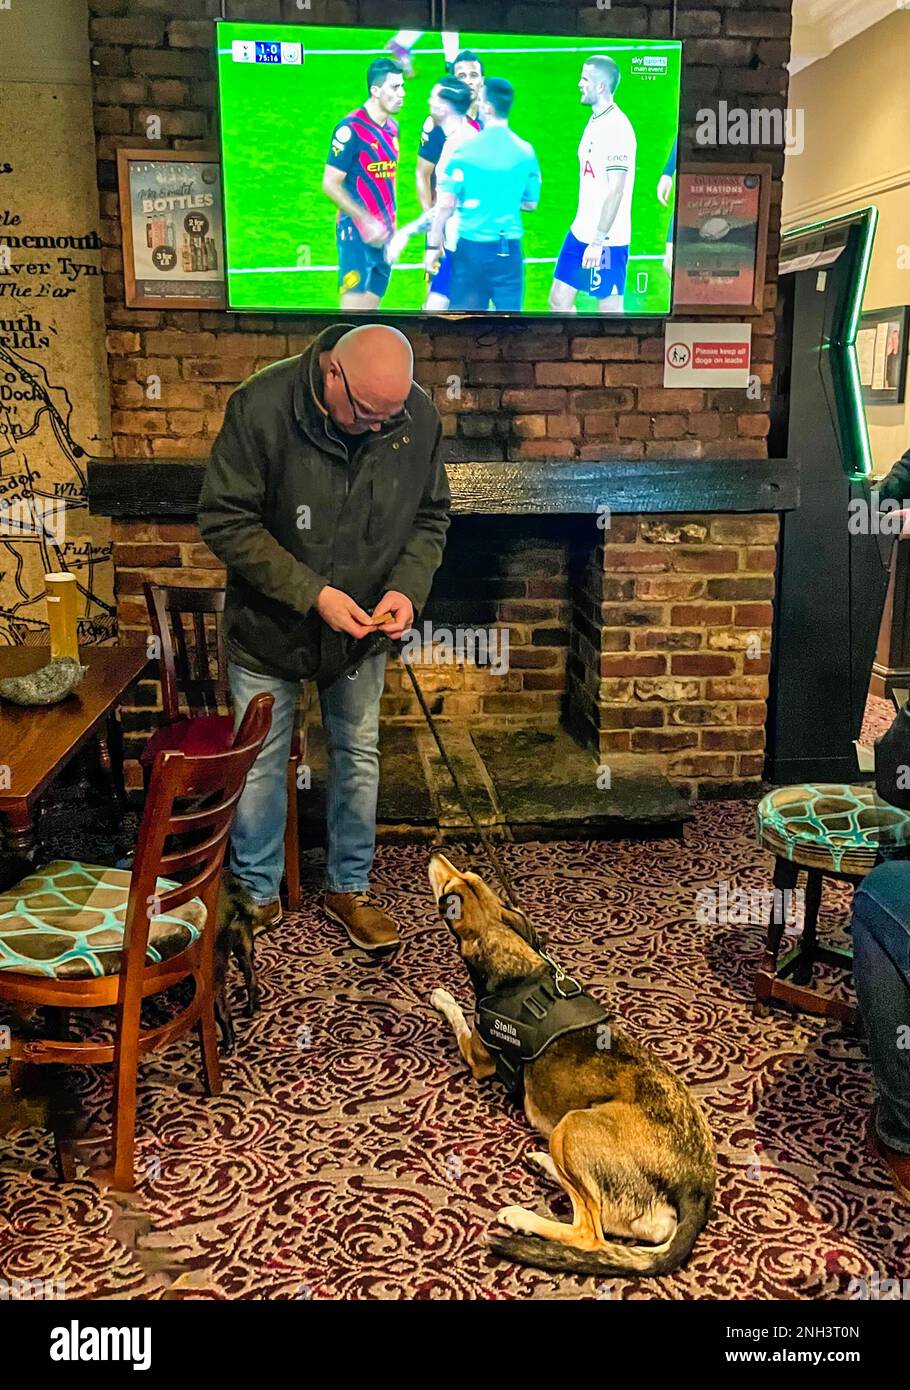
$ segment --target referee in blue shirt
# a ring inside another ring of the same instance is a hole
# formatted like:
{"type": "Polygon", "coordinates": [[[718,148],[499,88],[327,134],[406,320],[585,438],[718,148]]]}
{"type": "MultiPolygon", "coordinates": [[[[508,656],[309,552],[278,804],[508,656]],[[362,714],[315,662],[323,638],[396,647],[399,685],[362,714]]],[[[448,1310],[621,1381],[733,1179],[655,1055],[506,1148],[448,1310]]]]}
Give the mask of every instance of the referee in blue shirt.
{"type": "Polygon", "coordinates": [[[534,147],[509,129],[509,117],[514,99],[514,89],[506,79],[490,77],[484,83],[480,105],[485,128],[462,146],[449,162],[437,192],[437,207],[428,238],[428,249],[441,245],[445,223],[458,212],[458,241],[452,268],[450,309],[464,311],[521,311],[525,271],[520,241],[523,235],[521,212],[537,209],[542,179],[534,147]]]}

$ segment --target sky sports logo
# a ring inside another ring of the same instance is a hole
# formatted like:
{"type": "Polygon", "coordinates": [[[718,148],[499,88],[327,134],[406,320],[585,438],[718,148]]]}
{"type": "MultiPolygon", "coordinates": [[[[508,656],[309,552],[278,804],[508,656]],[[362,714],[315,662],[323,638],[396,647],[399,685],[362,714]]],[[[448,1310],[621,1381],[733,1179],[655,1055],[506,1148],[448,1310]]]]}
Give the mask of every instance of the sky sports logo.
{"type": "Polygon", "coordinates": [[[650,76],[667,75],[668,71],[668,60],[667,56],[651,55],[633,55],[631,59],[631,73],[650,76]]]}
{"type": "Polygon", "coordinates": [[[56,1362],[130,1362],[134,1370],[149,1370],[151,1363],[151,1327],[82,1327],[75,1318],[67,1325],[53,1328],[50,1335],[49,1359],[56,1362]]]}

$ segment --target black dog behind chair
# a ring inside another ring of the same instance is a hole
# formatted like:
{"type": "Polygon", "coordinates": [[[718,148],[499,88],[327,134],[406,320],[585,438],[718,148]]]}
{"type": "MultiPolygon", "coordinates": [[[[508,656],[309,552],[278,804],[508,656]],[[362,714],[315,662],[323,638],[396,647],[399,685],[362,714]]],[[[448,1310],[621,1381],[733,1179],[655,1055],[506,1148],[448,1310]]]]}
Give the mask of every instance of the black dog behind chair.
{"type": "Polygon", "coordinates": [[[260,998],[255,966],[254,923],[251,900],[244,886],[228,871],[224,871],[218,909],[217,932],[214,951],[214,975],[215,1013],[221,1033],[221,1052],[228,1056],[234,1051],[235,1035],[226,989],[227,971],[232,955],[240,967],[246,987],[246,1017],[253,1017],[260,1009],[260,998]]]}

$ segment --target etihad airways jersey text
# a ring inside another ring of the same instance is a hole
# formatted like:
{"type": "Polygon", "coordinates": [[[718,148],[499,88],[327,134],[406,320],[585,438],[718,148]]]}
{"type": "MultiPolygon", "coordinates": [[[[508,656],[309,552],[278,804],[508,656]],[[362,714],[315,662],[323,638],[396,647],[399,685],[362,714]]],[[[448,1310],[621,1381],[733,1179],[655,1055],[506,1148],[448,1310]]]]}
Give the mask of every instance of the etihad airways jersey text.
{"type": "Polygon", "coordinates": [[[396,177],[399,151],[398,124],[390,118],[381,126],[374,122],[365,109],[361,108],[344,118],[334,129],[326,162],[328,166],[345,171],[344,187],[351,196],[364,206],[370,215],[382,221],[388,229],[394,230],[396,210],[396,177]]]}

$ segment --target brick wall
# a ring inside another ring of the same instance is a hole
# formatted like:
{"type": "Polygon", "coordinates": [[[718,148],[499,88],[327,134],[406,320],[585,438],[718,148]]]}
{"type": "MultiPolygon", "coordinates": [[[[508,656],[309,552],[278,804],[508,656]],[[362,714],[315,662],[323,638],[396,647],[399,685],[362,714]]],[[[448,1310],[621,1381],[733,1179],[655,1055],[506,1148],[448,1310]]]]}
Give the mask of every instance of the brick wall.
{"type": "MultiPolygon", "coordinates": [[[[519,616],[497,619],[513,624],[528,665],[510,675],[517,689],[470,690],[471,673],[461,672],[440,695],[445,715],[490,718],[498,695],[500,714],[549,717],[567,693],[581,726],[604,753],[610,749],[657,755],[675,778],[694,786],[753,780],[759,772],[776,524],[772,519],[725,520],[623,518],[573,596],[539,594],[534,602],[552,607],[542,620],[552,628],[568,606],[591,623],[588,639],[577,626],[573,656],[538,668],[531,627],[519,616]],[[763,657],[748,665],[742,633],[761,632],[763,657]]],[[[782,151],[739,148],[717,154],[770,162],[775,171],[764,313],[753,321],[753,370],[763,385],[759,400],[740,392],[670,391],[662,387],[662,324],[536,321],[522,324],[415,323],[416,377],[438,400],[452,459],[618,459],[765,458],[774,345],[782,151]],[[444,388],[452,374],[464,382],[460,397],[452,400],[444,388]]],[[[239,381],[272,360],[301,351],[326,321],[180,311],[125,310],[114,156],[119,145],[143,143],[146,115],[161,116],[163,139],[151,148],[216,144],[212,20],[220,11],[220,0],[90,0],[115,454],[123,459],[204,457],[219,427],[227,399],[239,381]],[[144,382],[154,373],[162,379],[161,399],[148,401],[144,382]]],[[[685,45],[681,158],[706,157],[693,143],[696,111],[724,99],[740,107],[785,105],[791,0],[706,0],[705,8],[679,8],[677,31],[685,45]]],[[[219,581],[220,571],[192,527],[115,527],[119,617],[127,640],[145,630],[140,579],[151,573],[200,585],[219,581]]],[[[458,2],[460,28],[663,36],[670,33],[670,4],[567,4],[557,0],[528,4],[458,2]]],[[[313,21],[424,25],[428,6],[361,0],[310,0],[313,21]]],[[[231,19],[300,20],[297,0],[230,0],[231,19]]],[[[528,602],[528,585],[546,583],[557,546],[541,569],[528,549],[517,551],[511,580],[522,592],[502,604],[528,602]]],[[[393,674],[386,698],[386,717],[411,717],[393,674]]]]}
{"type": "Polygon", "coordinates": [[[699,793],[740,789],[761,776],[778,522],[775,516],[716,517],[618,517],[591,557],[576,591],[568,690],[572,723],[607,761],[618,755],[649,756],[672,780],[699,793]]]}

